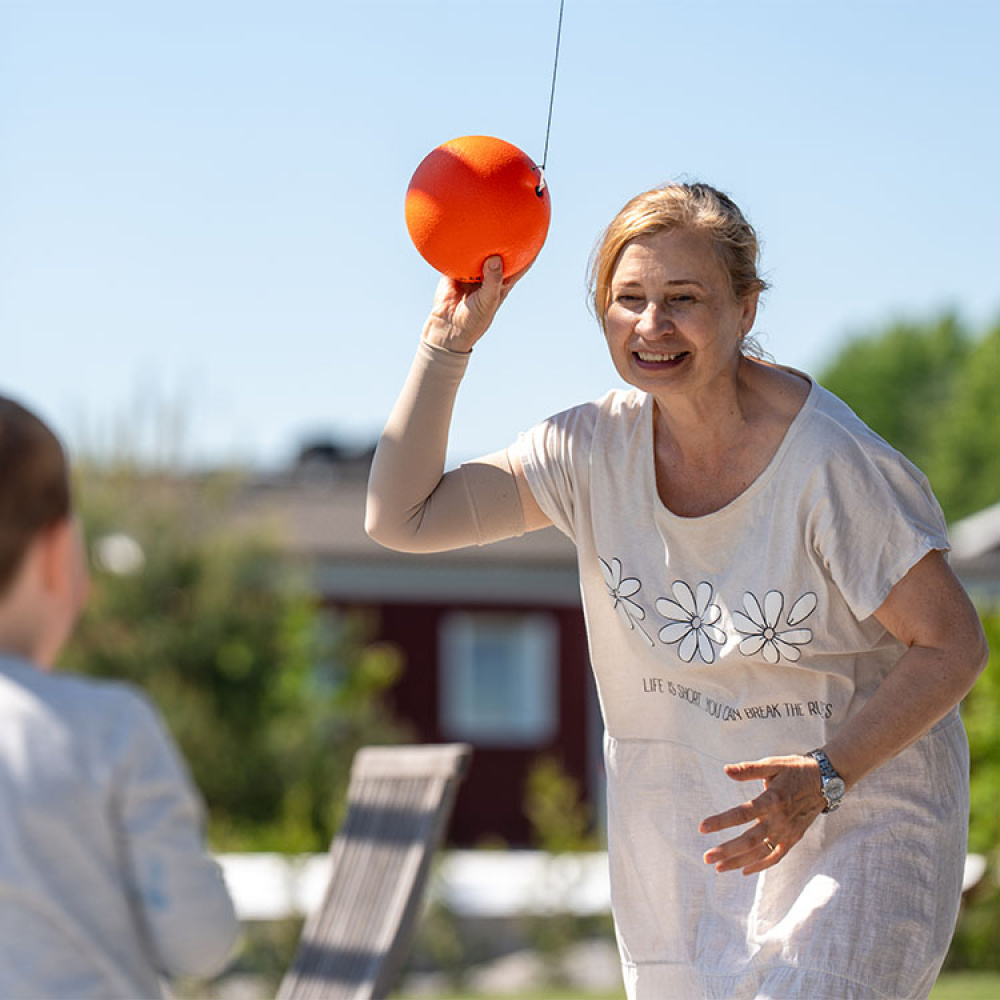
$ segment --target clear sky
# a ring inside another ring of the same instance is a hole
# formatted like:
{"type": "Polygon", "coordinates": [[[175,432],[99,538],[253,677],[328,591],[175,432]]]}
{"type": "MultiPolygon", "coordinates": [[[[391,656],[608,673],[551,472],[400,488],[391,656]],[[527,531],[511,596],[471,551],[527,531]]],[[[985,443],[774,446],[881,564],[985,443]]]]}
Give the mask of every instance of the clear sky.
{"type": "MultiPolygon", "coordinates": [[[[189,462],[241,461],[271,467],[290,460],[303,439],[325,434],[354,445],[376,437],[407,370],[437,279],[406,236],[402,205],[409,176],[429,149],[457,135],[499,135],[541,159],[559,0],[354,0],[116,0],[0,0],[0,389],[39,409],[75,445],[110,442],[113,427],[142,445],[165,410],[183,417],[182,454],[189,462]]],[[[1000,313],[998,166],[1000,162],[1000,5],[990,0],[662,1],[567,0],[548,171],[554,213],[547,245],[480,348],[460,395],[451,445],[456,460],[494,450],[543,417],[619,384],[584,298],[588,258],[603,226],[631,194],[670,179],[704,179],[733,194],[763,237],[763,269],[772,284],[756,328],[780,362],[816,371],[852,333],[953,307],[973,325],[984,325],[1000,313]]]]}

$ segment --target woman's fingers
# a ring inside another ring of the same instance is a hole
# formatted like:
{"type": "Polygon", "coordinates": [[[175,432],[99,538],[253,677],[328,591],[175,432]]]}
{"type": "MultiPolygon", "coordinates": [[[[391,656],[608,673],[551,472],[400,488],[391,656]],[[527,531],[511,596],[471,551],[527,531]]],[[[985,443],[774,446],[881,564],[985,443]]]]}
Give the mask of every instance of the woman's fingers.
{"type": "Polygon", "coordinates": [[[484,262],[482,281],[476,284],[459,282],[449,278],[442,278],[439,282],[430,316],[424,330],[424,338],[442,347],[457,351],[469,351],[488,329],[503,301],[521,275],[504,280],[501,257],[493,255],[484,262]]]}
{"type": "Polygon", "coordinates": [[[738,837],[706,852],[704,856],[705,862],[714,866],[719,873],[743,868],[744,874],[751,874],[776,864],[788,851],[799,838],[788,834],[783,838],[777,832],[765,833],[766,827],[759,822],[738,837]]]}
{"type": "Polygon", "coordinates": [[[758,818],[758,814],[756,801],[751,801],[707,818],[700,823],[699,832],[707,834],[750,822],[758,818]]]}
{"type": "Polygon", "coordinates": [[[728,776],[738,781],[764,780],[765,790],[752,800],[703,820],[699,828],[701,833],[712,833],[749,823],[754,824],[739,835],[705,852],[704,860],[721,872],[743,868],[744,874],[752,874],[777,864],[799,840],[823,809],[824,802],[812,759],[795,756],[729,765],[725,769],[728,776]]]}
{"type": "Polygon", "coordinates": [[[483,334],[492,321],[504,298],[502,260],[498,255],[486,259],[483,268],[483,280],[466,296],[464,303],[476,328],[482,327],[483,334]]]}

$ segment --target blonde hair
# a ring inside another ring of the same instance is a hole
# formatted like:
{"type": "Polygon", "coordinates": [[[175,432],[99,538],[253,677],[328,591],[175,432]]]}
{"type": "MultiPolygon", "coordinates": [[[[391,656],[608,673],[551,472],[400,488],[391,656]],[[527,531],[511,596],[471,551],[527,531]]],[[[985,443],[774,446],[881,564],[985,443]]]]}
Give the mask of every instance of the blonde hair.
{"type": "MultiPolygon", "coordinates": [[[[612,279],[622,253],[627,245],[638,237],[676,229],[689,229],[705,233],[711,237],[728,276],[733,294],[738,299],[763,291],[768,285],[758,274],[759,244],[756,233],[735,203],[724,193],[704,183],[674,183],[655,188],[633,197],[618,213],[604,232],[595,249],[590,265],[590,289],[595,315],[605,332],[612,279]]],[[[753,343],[748,348],[757,354],[753,343]]]]}

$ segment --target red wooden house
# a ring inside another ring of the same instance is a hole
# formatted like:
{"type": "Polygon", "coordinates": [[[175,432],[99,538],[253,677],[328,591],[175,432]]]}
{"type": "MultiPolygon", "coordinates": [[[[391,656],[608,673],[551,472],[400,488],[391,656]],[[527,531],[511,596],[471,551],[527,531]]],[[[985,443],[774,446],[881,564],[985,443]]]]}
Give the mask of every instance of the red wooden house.
{"type": "Polygon", "coordinates": [[[329,446],[307,450],[291,473],[252,482],[244,495],[244,511],[255,520],[263,514],[279,527],[291,554],[310,563],[316,584],[331,608],[364,608],[376,612],[379,638],[395,643],[405,658],[405,672],[390,694],[396,714],[411,724],[421,742],[468,741],[476,747],[472,769],[459,799],[451,829],[452,842],[462,847],[499,839],[512,846],[529,846],[531,831],[523,813],[526,776],[540,755],[553,755],[579,784],[599,820],[603,814],[602,727],[590,670],[573,545],[553,528],[489,546],[433,555],[411,555],[388,551],[370,540],[363,529],[365,493],[370,454],[345,457],[329,446]]]}

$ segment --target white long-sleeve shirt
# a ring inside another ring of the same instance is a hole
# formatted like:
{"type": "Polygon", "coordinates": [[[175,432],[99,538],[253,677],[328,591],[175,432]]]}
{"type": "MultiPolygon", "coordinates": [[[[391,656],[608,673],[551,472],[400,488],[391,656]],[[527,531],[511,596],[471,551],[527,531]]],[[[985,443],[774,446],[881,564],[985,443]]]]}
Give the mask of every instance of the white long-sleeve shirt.
{"type": "Polygon", "coordinates": [[[43,672],[26,662],[0,655],[0,996],[22,998],[148,998],[162,996],[161,976],[209,976],[221,970],[238,935],[238,923],[220,869],[205,849],[202,802],[156,710],[128,685],[43,672]]]}

